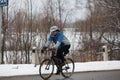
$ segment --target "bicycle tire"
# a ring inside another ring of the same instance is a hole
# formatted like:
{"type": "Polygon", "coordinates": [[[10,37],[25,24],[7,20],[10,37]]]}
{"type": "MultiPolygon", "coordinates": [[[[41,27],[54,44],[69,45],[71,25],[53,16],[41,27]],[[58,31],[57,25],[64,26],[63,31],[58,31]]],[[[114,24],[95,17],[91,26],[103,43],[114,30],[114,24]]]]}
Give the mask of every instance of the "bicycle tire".
{"type": "Polygon", "coordinates": [[[45,80],[46,79],[50,78],[52,75],[54,71],[54,65],[52,61],[53,60],[47,59],[45,59],[45,61],[44,59],[40,65],[39,70],[39,74],[41,77],[41,78],[45,80]]]}
{"type": "Polygon", "coordinates": [[[66,65],[62,66],[62,70],[61,74],[66,78],[67,78],[71,77],[74,71],[75,65],[74,66],[74,61],[70,58],[66,58],[65,63],[65,64],[66,65]]]}

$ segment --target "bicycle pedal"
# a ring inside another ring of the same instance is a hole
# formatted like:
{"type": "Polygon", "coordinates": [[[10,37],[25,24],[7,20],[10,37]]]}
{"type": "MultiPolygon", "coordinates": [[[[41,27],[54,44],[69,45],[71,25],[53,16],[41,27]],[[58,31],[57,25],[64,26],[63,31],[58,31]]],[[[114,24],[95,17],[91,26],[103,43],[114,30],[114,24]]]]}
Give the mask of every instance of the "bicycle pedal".
{"type": "Polygon", "coordinates": [[[61,69],[63,70],[71,69],[68,67],[64,67],[64,68],[61,69]]]}
{"type": "Polygon", "coordinates": [[[67,69],[71,69],[69,67],[65,67],[67,69]]]}
{"type": "Polygon", "coordinates": [[[49,68],[44,68],[47,70],[49,70],[49,68]]]}

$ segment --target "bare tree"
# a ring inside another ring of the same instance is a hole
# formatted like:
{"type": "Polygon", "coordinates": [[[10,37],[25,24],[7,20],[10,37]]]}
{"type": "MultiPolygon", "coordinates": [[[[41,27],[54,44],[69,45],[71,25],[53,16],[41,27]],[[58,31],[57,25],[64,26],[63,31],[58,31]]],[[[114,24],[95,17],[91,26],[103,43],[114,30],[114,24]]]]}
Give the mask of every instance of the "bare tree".
{"type": "Polygon", "coordinates": [[[118,36],[119,34],[119,0],[115,1],[111,0],[88,0],[87,7],[86,7],[89,11],[89,16],[88,16],[86,21],[78,21],[75,23],[77,27],[78,29],[79,27],[80,32],[84,32],[83,39],[84,46],[83,46],[85,50],[85,51],[89,51],[90,49],[90,53],[86,56],[90,56],[91,53],[91,60],[95,58],[94,56],[92,59],[92,55],[96,55],[95,53],[99,51],[99,48],[103,45],[104,45],[103,39],[109,43],[107,44],[112,44],[113,47],[115,43],[119,38],[118,36]],[[92,51],[95,50],[95,52],[92,51]]]}

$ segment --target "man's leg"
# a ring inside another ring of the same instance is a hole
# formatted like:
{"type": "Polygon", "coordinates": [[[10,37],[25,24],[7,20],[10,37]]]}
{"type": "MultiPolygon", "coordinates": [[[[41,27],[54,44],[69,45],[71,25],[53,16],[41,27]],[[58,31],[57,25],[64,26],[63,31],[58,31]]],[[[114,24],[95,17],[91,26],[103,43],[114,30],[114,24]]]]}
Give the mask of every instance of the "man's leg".
{"type": "Polygon", "coordinates": [[[63,50],[64,52],[63,48],[59,48],[57,51],[57,58],[59,58],[63,63],[64,61],[64,59],[63,50]]]}
{"type": "MultiPolygon", "coordinates": [[[[63,53],[63,51],[60,47],[57,51],[57,53],[56,57],[62,61],[63,62],[64,57],[62,53],[63,53]]],[[[60,70],[58,68],[56,74],[56,75],[60,74],[60,70]]],[[[60,64],[61,64],[61,63],[60,62],[60,64]]],[[[61,67],[61,66],[60,65],[60,67],[61,67]]]]}
{"type": "Polygon", "coordinates": [[[69,51],[70,45],[66,45],[66,47],[65,45],[63,49],[64,55],[65,55],[69,53],[69,51]]]}

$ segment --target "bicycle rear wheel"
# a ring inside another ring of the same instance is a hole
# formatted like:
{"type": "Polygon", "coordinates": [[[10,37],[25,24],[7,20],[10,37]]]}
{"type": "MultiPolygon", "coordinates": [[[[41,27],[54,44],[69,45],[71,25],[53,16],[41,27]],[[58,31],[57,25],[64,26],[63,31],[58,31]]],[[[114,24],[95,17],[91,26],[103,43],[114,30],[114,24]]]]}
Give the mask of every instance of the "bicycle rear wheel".
{"type": "Polygon", "coordinates": [[[75,66],[74,65],[74,61],[70,58],[66,58],[65,63],[64,67],[63,65],[62,68],[62,72],[61,72],[64,77],[67,78],[68,78],[73,74],[75,66]]]}
{"type": "Polygon", "coordinates": [[[54,70],[54,66],[52,60],[48,59],[45,59],[45,61],[44,59],[40,65],[39,69],[39,73],[41,77],[41,78],[46,79],[50,78],[52,75],[54,70]]]}

